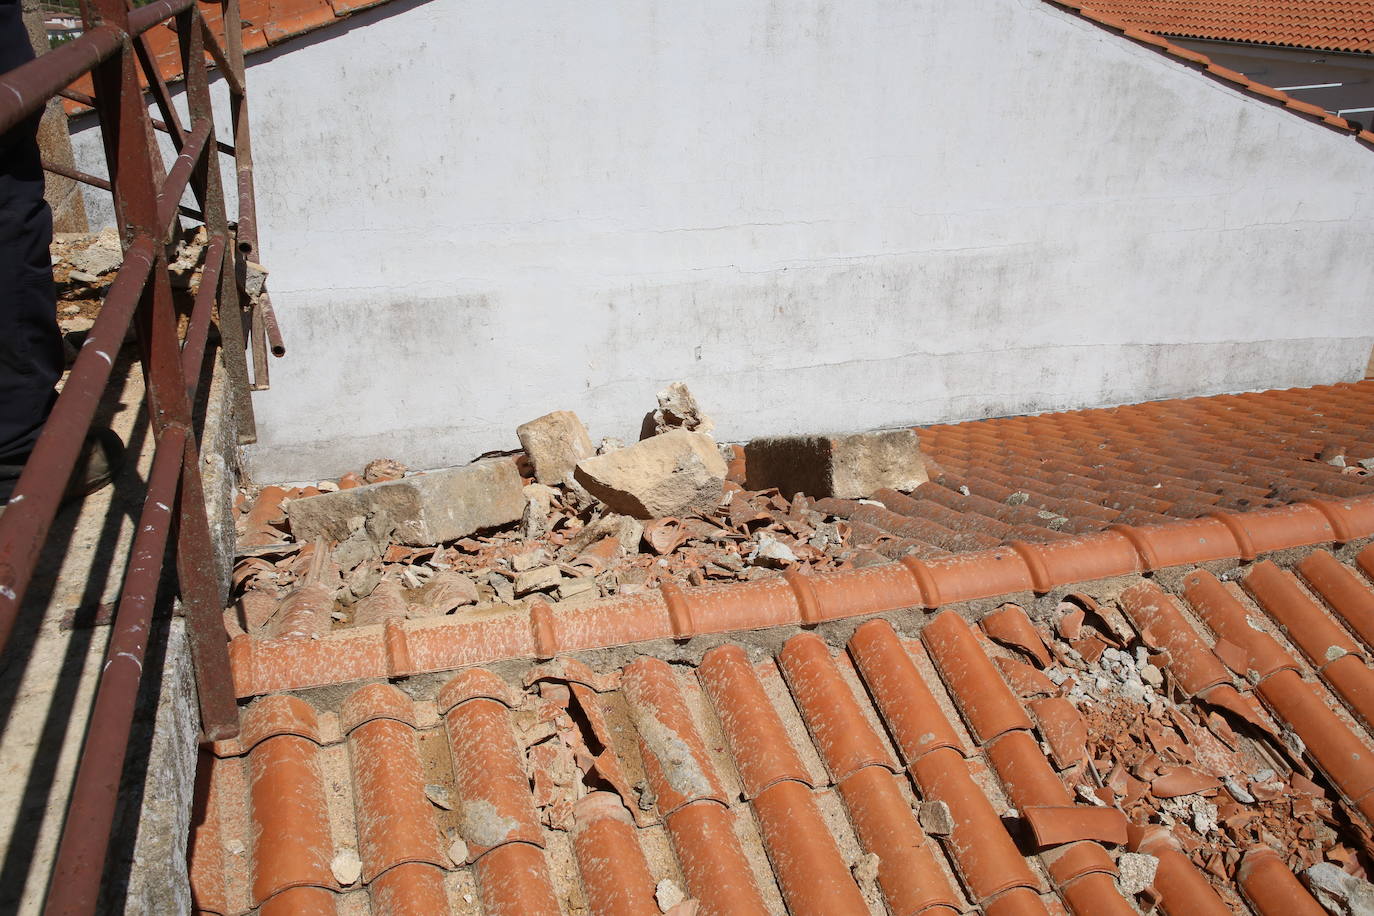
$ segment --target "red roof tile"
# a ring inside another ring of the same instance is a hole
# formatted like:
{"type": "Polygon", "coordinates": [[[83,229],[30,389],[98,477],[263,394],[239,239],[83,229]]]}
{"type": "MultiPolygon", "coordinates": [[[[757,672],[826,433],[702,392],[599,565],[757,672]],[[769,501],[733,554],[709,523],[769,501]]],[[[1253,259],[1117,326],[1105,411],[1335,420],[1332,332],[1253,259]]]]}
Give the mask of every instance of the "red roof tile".
{"type": "MultiPolygon", "coordinates": [[[[1056,694],[1022,702],[1003,681],[993,657],[1045,670],[1065,665],[1067,646],[1106,624],[1109,638],[1161,653],[1166,670],[1200,712],[1222,707],[1263,726],[1249,738],[1216,723],[1237,747],[1277,732],[1254,706],[1252,696],[1302,741],[1286,752],[1330,781],[1333,802],[1362,823],[1374,813],[1374,773],[1368,734],[1341,709],[1342,690],[1330,672],[1345,661],[1364,665],[1362,650],[1326,605],[1277,562],[1250,566],[1241,589],[1197,568],[1176,580],[1183,603],[1160,583],[1145,580],[1079,593],[1070,625],[1054,640],[1045,619],[1008,606],[985,619],[1010,650],[987,640],[953,609],[925,621],[917,608],[899,619],[921,636],[905,640],[883,619],[858,626],[840,651],[816,633],[799,632],[776,649],[776,662],[727,643],[677,665],[644,654],[618,670],[564,659],[503,678],[484,668],[465,669],[437,690],[417,679],[406,692],[383,682],[358,687],[333,711],[284,694],[261,698],[247,708],[241,740],[217,744],[193,844],[192,879],[200,912],[442,912],[464,892],[487,914],[556,913],[583,906],[610,914],[655,912],[659,881],[675,881],[704,913],[869,913],[876,893],[892,913],[955,913],[973,904],[988,912],[1133,913],[1114,881],[1117,853],[1127,847],[1159,858],[1154,889],[1166,914],[1228,912],[1223,895],[1243,894],[1259,912],[1302,912],[1312,901],[1287,863],[1302,850],[1242,844],[1230,864],[1193,849],[1194,835],[1132,821],[1131,779],[1161,799],[1203,791],[1229,812],[1245,813],[1220,784],[1241,772],[1203,756],[1217,740],[1181,719],[1182,743],[1157,745],[1154,768],[1089,777],[1102,751],[1101,723],[1088,727],[1066,680],[1056,694]],[[1247,678],[1233,681],[1211,651],[1222,639],[1241,650],[1247,678]],[[949,813],[949,835],[930,836],[922,828],[923,806],[937,803],[949,813]],[[362,861],[358,882],[341,887],[336,856],[353,853],[362,861]],[[1018,820],[1028,832],[1020,849],[1007,828],[1018,820]],[[949,710],[969,724],[964,736],[949,710]]],[[[1340,595],[1347,608],[1369,605],[1374,588],[1342,558],[1309,548],[1283,560],[1340,595]]],[[[1309,791],[1296,769],[1286,792],[1309,791]]]]}
{"type": "MultiPolygon", "coordinates": [[[[934,477],[908,495],[880,490],[873,500],[814,500],[812,507],[851,520],[851,538],[901,536],[900,562],[804,574],[801,568],[743,583],[682,588],[666,577],[657,591],[584,603],[493,606],[483,611],[420,619],[388,615],[378,623],[330,628],[298,627],[269,638],[235,634],[230,651],[240,696],[381,677],[396,677],[659,639],[834,620],[908,607],[936,608],[973,599],[1026,591],[1046,593],[1063,584],[1227,559],[1251,560],[1267,553],[1303,546],[1346,543],[1374,532],[1374,476],[1358,462],[1374,462],[1374,437],[1366,419],[1374,410],[1374,382],[1311,389],[1149,403],[1124,407],[934,426],[921,431],[934,477]],[[1000,520],[1014,513],[1035,521],[1010,529],[1000,520]]],[[[312,617],[328,621],[330,607],[312,599],[312,617]]],[[[991,636],[1006,643],[1016,635],[989,628],[991,636]]],[[[288,609],[307,586],[289,595],[282,605],[288,609]]],[[[1355,606],[1353,618],[1374,614],[1355,606]]]]}
{"type": "Polygon", "coordinates": [[[470,616],[386,622],[308,637],[234,640],[235,683],[248,705],[240,738],[213,746],[190,855],[196,907],[203,913],[444,912],[503,914],[658,912],[661,881],[673,882],[706,913],[960,913],[1134,913],[1114,880],[1124,848],[1159,859],[1152,891],[1166,914],[1228,912],[1245,897],[1258,912],[1298,912],[1311,901],[1292,870],[1312,861],[1355,862],[1353,848],[1372,851],[1374,679],[1367,664],[1374,586],[1374,510],[1367,479],[1316,459],[1318,455],[1367,456],[1370,385],[1173,402],[938,427],[924,435],[943,472],[909,498],[881,493],[897,517],[942,506],[951,534],[1015,508],[1081,525],[1083,532],[1035,542],[1002,530],[998,547],[875,566],[559,606],[471,612],[470,616]],[[1162,687],[1122,708],[1089,682],[1128,656],[1162,687]],[[1185,812],[1190,798],[1213,809],[1211,833],[1185,812]],[[1306,501],[1284,506],[1280,491],[1298,481],[1306,501]],[[306,699],[276,691],[329,685],[306,699]],[[1134,511],[1153,521],[1137,527],[1120,520],[1134,511]],[[457,668],[444,682],[413,675],[457,668]],[[850,631],[844,619],[884,614],[850,631]],[[775,628],[754,638],[710,636],[775,628]]]}
{"type": "Polygon", "coordinates": [[[1374,0],[1186,0],[1084,0],[1093,10],[1159,35],[1361,53],[1374,53],[1374,0]]]}

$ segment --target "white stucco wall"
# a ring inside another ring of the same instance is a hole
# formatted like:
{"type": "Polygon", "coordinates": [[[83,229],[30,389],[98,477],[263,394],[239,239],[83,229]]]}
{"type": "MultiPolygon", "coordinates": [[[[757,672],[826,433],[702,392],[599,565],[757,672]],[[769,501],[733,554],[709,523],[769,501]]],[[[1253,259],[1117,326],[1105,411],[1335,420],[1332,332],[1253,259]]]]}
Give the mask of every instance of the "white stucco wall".
{"type": "Polygon", "coordinates": [[[1035,0],[801,0],[797,2],[616,0],[601,3],[434,1],[383,7],[256,59],[250,77],[262,247],[289,356],[272,364],[272,390],[255,396],[260,441],[249,457],[258,481],[332,475],[384,454],[421,468],[462,462],[485,450],[516,447],[515,425],[552,409],[576,409],[596,435],[632,437],[662,384],[685,379],[729,440],[786,432],[885,426],[1360,378],[1374,342],[1374,151],[1035,0]]]}

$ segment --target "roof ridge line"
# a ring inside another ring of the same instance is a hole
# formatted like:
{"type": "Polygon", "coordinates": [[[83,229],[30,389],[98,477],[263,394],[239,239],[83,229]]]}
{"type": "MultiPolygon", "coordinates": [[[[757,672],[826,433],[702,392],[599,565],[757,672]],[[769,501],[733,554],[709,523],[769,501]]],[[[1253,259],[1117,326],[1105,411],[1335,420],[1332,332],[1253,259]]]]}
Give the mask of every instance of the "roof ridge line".
{"type": "Polygon", "coordinates": [[[1374,150],[1374,131],[1362,128],[1344,118],[1329,114],[1318,106],[1295,99],[1287,93],[1266,84],[1250,79],[1243,74],[1217,64],[1207,55],[1180,46],[1163,37],[1110,15],[1099,12],[1081,0],[1043,0],[1047,3],[1070,12],[1102,28],[1116,33],[1138,44],[1149,46],[1160,53],[1175,58],[1189,66],[1251,95],[1282,106],[1293,113],[1322,124],[1332,130],[1351,136],[1368,148],[1374,150]]]}
{"type": "Polygon", "coordinates": [[[1329,543],[1341,544],[1374,535],[1374,495],[1343,499],[1303,501],[1280,507],[1239,512],[1217,511],[1198,518],[1147,526],[1115,525],[1106,530],[1045,543],[1018,542],[979,551],[923,560],[908,557],[892,564],[685,588],[672,581],[649,593],[552,608],[543,602],[433,620],[388,619],[385,624],[334,631],[318,638],[235,636],[229,646],[236,695],[242,698],[281,691],[458,669],[516,659],[547,659],[566,652],[624,646],[647,641],[786,626],[805,626],[908,608],[931,610],[952,604],[1028,591],[1043,594],[1069,584],[1217,560],[1238,559],[1247,562],[1272,551],[1329,543]]]}

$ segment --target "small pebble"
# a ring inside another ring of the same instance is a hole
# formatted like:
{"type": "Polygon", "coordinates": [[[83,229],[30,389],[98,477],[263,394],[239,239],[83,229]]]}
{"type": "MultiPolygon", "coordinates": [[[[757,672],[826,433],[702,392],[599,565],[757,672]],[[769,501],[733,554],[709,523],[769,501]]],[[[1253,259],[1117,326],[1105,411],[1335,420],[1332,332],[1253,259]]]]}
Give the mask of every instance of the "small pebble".
{"type": "Polygon", "coordinates": [[[362,864],[357,852],[351,848],[345,848],[337,853],[331,862],[331,870],[337,882],[342,886],[347,887],[357,882],[361,876],[362,864]]]}

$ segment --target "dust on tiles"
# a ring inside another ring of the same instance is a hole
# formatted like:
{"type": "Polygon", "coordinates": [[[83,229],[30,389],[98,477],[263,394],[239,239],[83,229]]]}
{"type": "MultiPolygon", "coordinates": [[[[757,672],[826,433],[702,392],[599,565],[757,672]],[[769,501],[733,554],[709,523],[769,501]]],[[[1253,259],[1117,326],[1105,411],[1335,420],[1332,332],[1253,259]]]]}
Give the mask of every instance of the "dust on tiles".
{"type": "Polygon", "coordinates": [[[575,413],[557,411],[518,427],[522,452],[487,457],[468,466],[417,473],[390,459],[378,459],[358,473],[300,488],[271,486],[238,495],[239,556],[234,576],[235,602],[225,615],[230,634],[319,636],[333,628],[382,623],[389,617],[423,618],[536,601],[576,604],[605,596],[640,594],[668,579],[695,585],[773,577],[787,569],[842,569],[890,562],[904,543],[889,532],[867,531],[860,538],[841,515],[882,487],[918,485],[926,480],[916,434],[909,430],[848,436],[798,438],[783,459],[774,459],[779,440],[765,440],[774,469],[745,482],[745,447],[719,444],[709,435],[713,425],[684,385],[674,384],[658,394],[658,407],[645,419],[645,439],[630,445],[605,439],[596,447],[575,413]],[[773,479],[790,489],[763,485],[773,479]]]}
{"type": "Polygon", "coordinates": [[[1370,845],[1367,832],[1331,789],[1325,787],[1281,726],[1248,697],[1243,708],[1208,701],[1208,693],[1191,694],[1170,664],[1183,660],[1153,639],[1148,628],[1135,629],[1117,604],[1076,592],[1031,619],[1021,607],[1007,604],[984,620],[992,652],[1009,684],[1037,717],[1047,752],[1083,804],[1120,808],[1134,825],[1163,825],[1188,859],[1228,895],[1245,852],[1259,844],[1281,850],[1287,867],[1298,873],[1324,862],[1364,872],[1358,863],[1370,845]],[[1023,626],[1011,627],[1003,617],[1017,619],[1023,626]],[[1056,699],[1068,701],[1064,706],[1048,705],[1056,699]]]}

